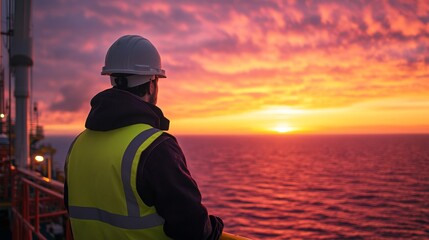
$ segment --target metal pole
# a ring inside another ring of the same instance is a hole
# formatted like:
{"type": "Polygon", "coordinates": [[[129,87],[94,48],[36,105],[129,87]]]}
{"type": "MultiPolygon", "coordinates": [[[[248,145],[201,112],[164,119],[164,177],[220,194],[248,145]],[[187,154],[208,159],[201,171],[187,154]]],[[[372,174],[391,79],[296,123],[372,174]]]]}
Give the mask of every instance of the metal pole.
{"type": "Polygon", "coordinates": [[[52,164],[51,157],[50,157],[48,158],[47,159],[47,166],[48,164],[47,169],[47,176],[50,181],[52,178],[52,164]]]}
{"type": "Polygon", "coordinates": [[[30,34],[31,2],[31,0],[15,0],[14,34],[12,40],[12,44],[10,65],[14,68],[15,76],[15,85],[16,111],[15,132],[16,136],[15,141],[15,159],[17,167],[28,167],[30,162],[29,153],[29,139],[28,124],[29,102],[29,85],[30,69],[33,64],[32,57],[32,42],[30,34]]]}
{"type": "Polygon", "coordinates": [[[16,66],[15,69],[15,90],[14,94],[16,102],[15,103],[16,114],[15,133],[15,157],[17,166],[22,167],[26,167],[30,164],[29,157],[29,135],[28,124],[29,94],[29,68],[24,66],[16,66]]]}

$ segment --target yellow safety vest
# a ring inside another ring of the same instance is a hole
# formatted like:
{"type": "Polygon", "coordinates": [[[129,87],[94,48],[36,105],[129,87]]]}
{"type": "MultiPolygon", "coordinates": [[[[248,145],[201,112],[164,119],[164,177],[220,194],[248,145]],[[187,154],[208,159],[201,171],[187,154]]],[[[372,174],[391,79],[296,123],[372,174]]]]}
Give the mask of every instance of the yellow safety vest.
{"type": "Polygon", "coordinates": [[[99,131],[85,130],[76,140],[72,147],[67,160],[67,178],[69,213],[74,237],[75,240],[92,239],[169,239],[163,231],[164,219],[158,215],[155,208],[147,206],[139,197],[136,187],[136,175],[141,153],[156,139],[161,135],[162,131],[145,124],[137,124],[109,131],[99,131]]]}

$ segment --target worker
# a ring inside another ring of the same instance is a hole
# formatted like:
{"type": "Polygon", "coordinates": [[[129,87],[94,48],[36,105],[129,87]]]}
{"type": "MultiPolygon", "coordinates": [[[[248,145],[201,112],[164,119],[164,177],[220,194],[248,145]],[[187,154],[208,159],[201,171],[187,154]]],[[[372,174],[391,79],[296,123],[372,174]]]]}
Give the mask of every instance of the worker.
{"type": "Polygon", "coordinates": [[[91,109],[85,123],[85,129],[74,141],[70,148],[65,165],[66,179],[64,194],[66,207],[70,217],[72,231],[75,240],[92,239],[219,239],[223,229],[223,222],[219,217],[208,215],[208,211],[201,201],[202,197],[198,187],[188,169],[185,157],[176,139],[165,131],[169,129],[169,121],[156,105],[158,93],[158,79],[167,77],[162,67],[160,55],[150,41],[140,36],[127,35],[121,37],[112,44],[107,53],[101,74],[109,76],[112,87],[97,94],[91,99],[91,109]]]}

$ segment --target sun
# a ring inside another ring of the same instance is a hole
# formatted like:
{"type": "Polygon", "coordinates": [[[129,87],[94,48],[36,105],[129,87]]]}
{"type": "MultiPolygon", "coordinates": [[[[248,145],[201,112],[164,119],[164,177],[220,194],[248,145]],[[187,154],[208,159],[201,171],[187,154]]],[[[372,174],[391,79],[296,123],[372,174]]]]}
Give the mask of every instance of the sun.
{"type": "Polygon", "coordinates": [[[295,130],[296,129],[286,124],[279,124],[275,126],[270,130],[272,130],[278,133],[286,133],[291,132],[295,130]]]}

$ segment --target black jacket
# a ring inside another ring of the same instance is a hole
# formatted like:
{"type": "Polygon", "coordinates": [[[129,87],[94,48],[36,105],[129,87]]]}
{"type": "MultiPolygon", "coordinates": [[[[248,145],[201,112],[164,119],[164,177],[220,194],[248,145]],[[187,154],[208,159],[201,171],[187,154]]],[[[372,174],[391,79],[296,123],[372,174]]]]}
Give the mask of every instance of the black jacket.
{"type": "MultiPolygon", "coordinates": [[[[159,215],[165,219],[164,230],[167,235],[174,239],[219,239],[223,228],[223,223],[220,218],[208,215],[207,210],[201,202],[201,194],[187,167],[185,157],[175,138],[171,135],[164,132],[161,136],[154,141],[141,155],[137,173],[137,190],[143,202],[149,206],[155,206],[159,215]]],[[[91,110],[87,118],[85,128],[97,131],[106,131],[139,123],[145,123],[162,130],[169,130],[169,121],[158,107],[144,101],[138,97],[128,92],[112,88],[99,93],[91,101],[91,110]]],[[[67,184],[65,184],[65,203],[67,207],[67,184]]]]}

